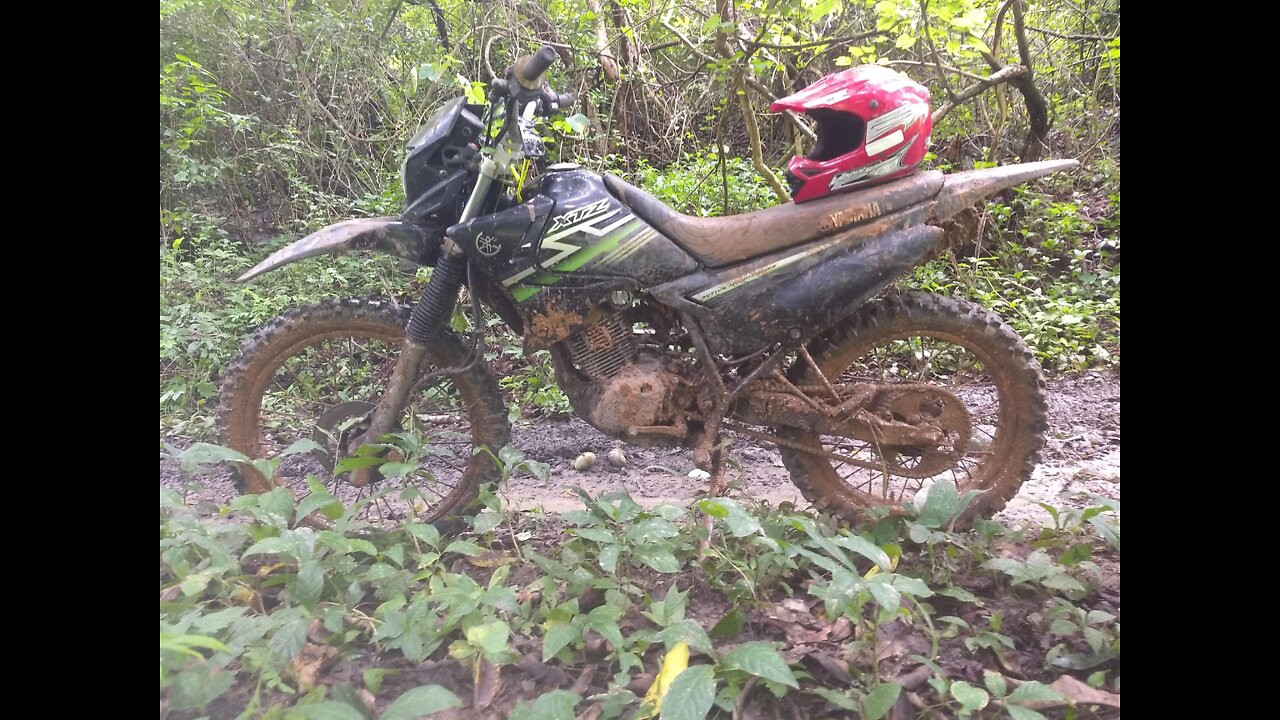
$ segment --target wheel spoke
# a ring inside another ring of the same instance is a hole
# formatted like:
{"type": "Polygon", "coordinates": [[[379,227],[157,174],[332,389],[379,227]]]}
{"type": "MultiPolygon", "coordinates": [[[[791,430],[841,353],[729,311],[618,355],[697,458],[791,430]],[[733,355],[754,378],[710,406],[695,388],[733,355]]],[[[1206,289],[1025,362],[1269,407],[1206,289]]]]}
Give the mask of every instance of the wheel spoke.
{"type": "Polygon", "coordinates": [[[779,434],[811,450],[782,447],[788,467],[809,496],[827,500],[827,506],[853,519],[871,505],[906,506],[927,485],[949,479],[961,490],[999,486],[999,500],[1007,499],[1025,478],[1027,460],[1041,442],[1046,409],[1038,367],[1026,358],[1025,345],[998,318],[965,301],[912,293],[867,305],[849,324],[851,330],[823,348],[816,372],[799,363],[793,369],[812,400],[831,402],[815,377],[818,372],[834,381],[841,397],[852,397],[853,388],[863,384],[858,396],[865,398],[866,383],[878,386],[864,407],[866,424],[878,442],[784,430],[779,434]],[[936,445],[915,445],[907,440],[911,427],[942,433],[936,445]]]}
{"type": "MultiPolygon", "coordinates": [[[[383,395],[394,369],[405,317],[387,307],[346,303],[293,310],[247,347],[236,377],[224,385],[239,396],[222,402],[228,408],[248,406],[249,410],[230,417],[227,434],[243,453],[247,447],[255,457],[275,457],[298,439],[318,437],[335,463],[354,450],[352,440],[361,436],[374,402],[383,395]],[[340,438],[347,447],[333,445],[340,438]]],[[[334,476],[319,459],[309,454],[284,457],[273,480],[303,498],[308,493],[307,478],[313,475],[328,491],[348,506],[362,502],[361,518],[374,527],[395,524],[406,518],[420,518],[429,522],[456,510],[464,498],[464,477],[470,464],[484,459],[472,454],[471,421],[479,407],[465,402],[452,376],[436,379],[415,396],[390,432],[411,439],[399,451],[397,461],[418,464],[402,477],[383,478],[374,471],[373,482],[356,489],[346,475],[334,476]]],[[[423,373],[436,368],[424,362],[423,373]]]]}

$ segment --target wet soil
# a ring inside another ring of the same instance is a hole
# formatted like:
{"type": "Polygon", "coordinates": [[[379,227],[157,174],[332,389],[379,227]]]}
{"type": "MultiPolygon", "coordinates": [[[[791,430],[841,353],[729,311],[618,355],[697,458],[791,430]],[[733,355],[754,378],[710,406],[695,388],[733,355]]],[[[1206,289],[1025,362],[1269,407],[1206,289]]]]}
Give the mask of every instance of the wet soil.
{"type": "MultiPolygon", "coordinates": [[[[580,507],[580,500],[567,488],[577,485],[593,494],[625,488],[643,506],[667,502],[685,504],[704,495],[707,482],[688,477],[694,467],[690,452],[682,448],[631,446],[603,434],[577,418],[557,419],[538,418],[521,420],[513,427],[512,440],[528,459],[551,465],[550,482],[526,474],[512,478],[500,493],[509,507],[557,512],[580,507]],[[594,452],[598,460],[585,471],[574,470],[574,460],[583,452],[594,452]],[[626,465],[616,468],[606,457],[612,449],[622,449],[626,465]]],[[[1047,390],[1050,427],[1045,448],[1033,476],[996,519],[1008,524],[1049,521],[1049,514],[1036,503],[1079,508],[1090,502],[1089,494],[1120,499],[1120,379],[1116,373],[1091,372],[1080,375],[1051,378],[1047,390]]],[[[790,480],[776,446],[730,431],[727,464],[731,495],[805,507],[807,503],[790,480]]],[[[215,472],[204,479],[195,499],[227,503],[236,494],[226,472],[215,472]]],[[[171,462],[161,460],[161,486],[177,487],[184,483],[180,470],[171,462]]]]}

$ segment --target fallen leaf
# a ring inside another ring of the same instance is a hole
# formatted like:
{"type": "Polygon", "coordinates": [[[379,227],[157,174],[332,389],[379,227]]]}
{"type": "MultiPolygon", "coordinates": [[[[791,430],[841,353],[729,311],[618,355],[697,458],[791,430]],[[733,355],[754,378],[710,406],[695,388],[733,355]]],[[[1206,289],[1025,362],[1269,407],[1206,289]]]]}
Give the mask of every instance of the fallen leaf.
{"type": "Polygon", "coordinates": [[[848,668],[848,663],[844,660],[824,652],[812,652],[808,656],[817,662],[842,685],[847,686],[853,684],[854,680],[848,668]]]}
{"type": "Polygon", "coordinates": [[[569,691],[575,694],[583,695],[589,687],[591,681],[597,669],[596,664],[588,664],[583,669],[579,676],[569,691]]]}
{"type": "Polygon", "coordinates": [[[1049,686],[1079,705],[1105,705],[1111,707],[1120,708],[1120,695],[1094,688],[1070,675],[1062,675],[1049,686]]]}
{"type": "Polygon", "coordinates": [[[338,649],[332,646],[307,643],[289,664],[288,674],[294,678],[302,691],[309,691],[315,687],[319,673],[327,666],[337,659],[338,649]]]}
{"type": "Polygon", "coordinates": [[[920,665],[914,669],[892,680],[900,684],[905,690],[913,690],[925,682],[929,677],[932,671],[927,665],[920,665]]]}
{"type": "Polygon", "coordinates": [[[653,717],[661,711],[662,702],[675,678],[688,668],[689,648],[685,642],[677,642],[663,658],[658,674],[645,696],[641,707],[649,711],[646,715],[643,710],[636,718],[653,717]]]}
{"type": "Polygon", "coordinates": [[[497,665],[482,658],[477,658],[474,669],[474,681],[473,704],[474,708],[486,708],[492,703],[500,685],[500,669],[497,665]]]}
{"type": "Polygon", "coordinates": [[[487,568],[495,567],[513,562],[514,558],[498,551],[490,550],[475,556],[464,556],[467,563],[476,567],[487,568]]]}

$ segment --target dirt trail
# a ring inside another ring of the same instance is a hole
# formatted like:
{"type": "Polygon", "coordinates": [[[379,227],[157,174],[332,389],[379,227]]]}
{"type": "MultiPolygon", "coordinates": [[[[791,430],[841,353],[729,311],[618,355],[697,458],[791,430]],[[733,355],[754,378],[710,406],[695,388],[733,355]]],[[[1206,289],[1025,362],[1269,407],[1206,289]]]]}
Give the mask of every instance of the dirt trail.
{"type": "MultiPolygon", "coordinates": [[[[686,504],[705,491],[706,483],[686,476],[694,468],[689,452],[685,449],[625,446],[575,418],[564,421],[523,423],[513,429],[513,442],[531,459],[551,464],[551,482],[545,485],[534,477],[513,478],[502,494],[511,506],[561,511],[579,507],[580,501],[567,488],[575,484],[593,493],[624,488],[641,504],[649,505],[667,502],[686,504]],[[573,459],[586,450],[599,456],[596,465],[584,473],[572,469],[573,459]],[[607,451],[620,446],[628,459],[625,468],[614,468],[605,458],[607,451]]],[[[1035,503],[1044,502],[1057,506],[1083,507],[1090,492],[1119,500],[1120,385],[1117,374],[1089,373],[1081,376],[1060,378],[1049,381],[1050,432],[1036,473],[998,518],[1007,523],[1048,520],[1048,514],[1035,503]]],[[[731,495],[768,500],[773,505],[787,500],[801,507],[808,505],[790,480],[775,446],[730,432],[733,441],[729,474],[731,495]]]]}
{"type": "MultiPolygon", "coordinates": [[[[530,459],[551,464],[550,484],[528,476],[513,478],[501,493],[509,506],[522,509],[541,508],[555,512],[578,508],[581,502],[567,488],[576,484],[593,493],[624,488],[641,504],[650,505],[666,502],[685,504],[703,494],[707,483],[686,476],[694,466],[686,449],[625,446],[575,418],[562,421],[521,421],[513,429],[513,442],[530,459]],[[579,472],[571,464],[582,451],[596,452],[599,461],[589,471],[579,472]],[[614,447],[621,447],[628,459],[625,468],[614,468],[604,457],[614,447]]],[[[1048,441],[1034,475],[997,519],[1008,524],[1048,521],[1049,515],[1035,503],[1042,501],[1057,507],[1082,507],[1089,502],[1087,492],[1119,500],[1120,416],[1120,386],[1118,374],[1093,372],[1078,376],[1051,379],[1047,390],[1050,424],[1048,441]]],[[[772,504],[789,501],[802,508],[807,505],[791,481],[775,447],[735,433],[729,455],[731,495],[768,500],[772,504]]],[[[227,502],[235,493],[223,472],[206,478],[199,498],[219,503],[227,502]]],[[[177,486],[183,482],[173,463],[161,462],[161,485],[177,486]]]]}

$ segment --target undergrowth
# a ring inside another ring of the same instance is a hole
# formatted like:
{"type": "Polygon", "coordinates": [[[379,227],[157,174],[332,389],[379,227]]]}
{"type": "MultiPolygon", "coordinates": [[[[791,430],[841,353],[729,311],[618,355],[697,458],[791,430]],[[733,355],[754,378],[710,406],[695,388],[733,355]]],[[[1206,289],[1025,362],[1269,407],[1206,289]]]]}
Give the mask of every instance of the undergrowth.
{"type": "MultiPolygon", "coordinates": [[[[914,504],[912,516],[887,518],[853,531],[822,515],[727,498],[644,508],[623,491],[594,496],[574,487],[582,507],[560,515],[509,513],[491,491],[481,494],[486,506],[460,535],[444,537],[431,525],[410,523],[378,532],[359,521],[363,502],[345,506],[320,485],[296,500],[287,489],[237,498],[224,507],[188,505],[180,488],[160,489],[161,717],[403,718],[464,706],[535,718],[650,717],[659,702],[662,717],[729,717],[748,704],[813,717],[857,712],[876,720],[900,704],[911,712],[994,718],[1084,717],[1118,700],[1120,643],[1118,582],[1119,502],[1098,498],[1083,510],[1053,511],[1054,527],[1013,529],[986,520],[965,532],[952,523],[973,497],[939,481],[914,504]]],[[[199,444],[176,457],[192,470],[216,454],[199,444]]],[[[528,464],[504,450],[507,466],[528,464]]]]}

